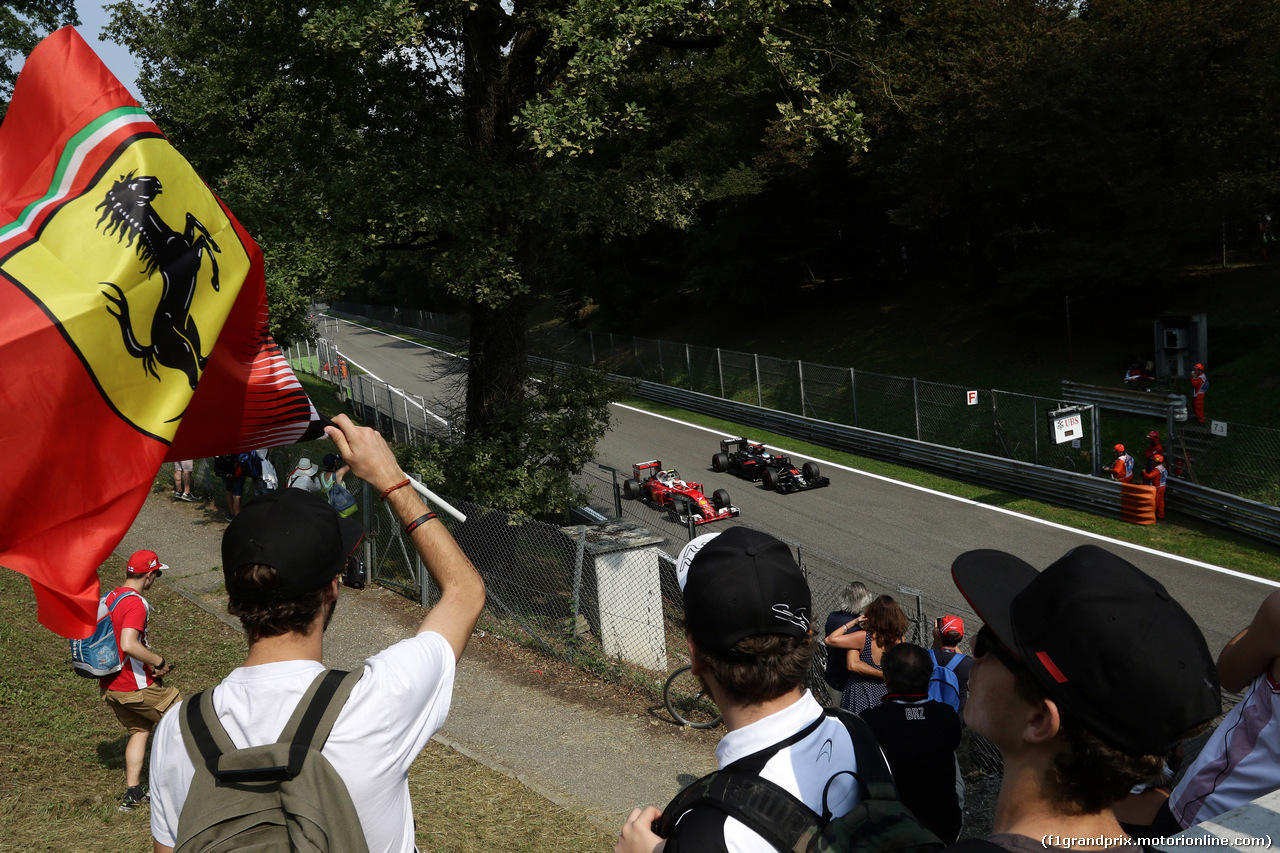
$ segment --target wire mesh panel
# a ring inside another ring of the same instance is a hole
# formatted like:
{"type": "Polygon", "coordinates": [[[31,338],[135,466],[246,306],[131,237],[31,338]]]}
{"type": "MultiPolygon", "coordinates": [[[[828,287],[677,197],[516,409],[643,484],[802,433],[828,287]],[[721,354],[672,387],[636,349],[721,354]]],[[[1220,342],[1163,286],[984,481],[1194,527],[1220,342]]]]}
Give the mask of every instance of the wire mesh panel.
{"type": "Polygon", "coordinates": [[[1181,442],[1175,449],[1189,460],[1189,477],[1202,485],[1270,505],[1280,505],[1280,430],[1234,423],[1215,422],[1211,427],[1188,423],[1180,430],[1181,442]]]}
{"type": "Polygon", "coordinates": [[[805,362],[803,366],[803,387],[805,410],[807,416],[838,423],[854,425],[854,413],[852,388],[849,369],[805,362]]]}
{"type": "Polygon", "coordinates": [[[800,392],[800,362],[763,356],[757,358],[762,405],[767,408],[796,414],[800,414],[802,406],[800,392]]]}
{"type": "Polygon", "coordinates": [[[916,437],[915,397],[913,381],[908,378],[856,371],[855,375],[856,391],[857,427],[910,438],[916,437]]]}

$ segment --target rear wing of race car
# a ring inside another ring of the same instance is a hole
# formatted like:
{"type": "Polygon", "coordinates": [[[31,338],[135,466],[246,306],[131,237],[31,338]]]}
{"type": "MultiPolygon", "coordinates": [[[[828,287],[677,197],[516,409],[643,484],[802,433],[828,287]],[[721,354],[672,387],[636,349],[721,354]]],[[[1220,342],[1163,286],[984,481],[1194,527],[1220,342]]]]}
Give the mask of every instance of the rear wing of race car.
{"type": "Polygon", "coordinates": [[[749,442],[745,437],[740,437],[733,439],[722,439],[720,443],[721,448],[721,452],[726,453],[737,452],[746,449],[749,442]]]}
{"type": "Polygon", "coordinates": [[[633,466],[634,479],[641,481],[654,476],[662,470],[662,463],[658,460],[652,460],[647,462],[635,463],[633,466]]]}

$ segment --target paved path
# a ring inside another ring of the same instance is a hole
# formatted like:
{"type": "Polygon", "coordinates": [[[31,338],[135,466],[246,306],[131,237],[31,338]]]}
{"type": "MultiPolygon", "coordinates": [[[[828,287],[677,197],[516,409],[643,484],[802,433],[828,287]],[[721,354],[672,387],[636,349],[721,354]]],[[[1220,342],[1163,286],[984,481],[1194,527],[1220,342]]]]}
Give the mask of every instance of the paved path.
{"type": "MultiPolygon", "coordinates": [[[[711,745],[690,742],[672,725],[655,726],[645,715],[628,716],[559,699],[513,679],[502,667],[490,664],[469,653],[460,664],[449,719],[435,740],[516,779],[563,807],[582,813],[607,831],[617,831],[631,807],[643,804],[663,805],[689,781],[715,769],[711,745]]],[[[219,546],[225,525],[220,510],[206,503],[178,504],[167,494],[153,493],[116,551],[124,558],[141,547],[156,550],[170,567],[162,581],[238,629],[238,622],[226,615],[219,546]]],[[[335,668],[348,668],[411,633],[421,619],[422,609],[384,589],[344,590],[326,637],[324,663],[335,668]]]]}

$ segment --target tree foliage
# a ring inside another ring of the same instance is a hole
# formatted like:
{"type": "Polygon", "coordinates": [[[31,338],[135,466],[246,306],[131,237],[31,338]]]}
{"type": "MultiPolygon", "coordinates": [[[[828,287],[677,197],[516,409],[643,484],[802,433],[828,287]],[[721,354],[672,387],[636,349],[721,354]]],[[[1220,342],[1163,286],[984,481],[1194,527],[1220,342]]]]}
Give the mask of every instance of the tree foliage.
{"type": "Polygon", "coordinates": [[[48,34],[64,26],[80,24],[73,0],[11,0],[0,7],[0,119],[4,115],[17,75],[15,68],[16,60],[23,58],[48,34]]]}

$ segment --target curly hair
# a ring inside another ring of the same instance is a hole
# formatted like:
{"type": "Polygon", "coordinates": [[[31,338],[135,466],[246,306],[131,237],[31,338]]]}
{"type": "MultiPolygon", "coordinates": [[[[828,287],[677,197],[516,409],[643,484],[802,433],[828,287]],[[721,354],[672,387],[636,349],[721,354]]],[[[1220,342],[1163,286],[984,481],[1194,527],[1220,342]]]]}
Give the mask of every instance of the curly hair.
{"type": "Polygon", "coordinates": [[[905,637],[908,625],[906,615],[895,599],[888,595],[881,595],[872,601],[865,611],[866,622],[865,629],[879,646],[886,649],[902,641],[905,637]]]}
{"type": "Polygon", "coordinates": [[[735,644],[731,654],[722,656],[699,648],[696,657],[709,671],[726,694],[735,701],[747,704],[755,704],[778,698],[799,686],[810,667],[818,647],[812,629],[804,639],[780,634],[765,634],[746,637],[735,644]]]}
{"type": "MultiPolygon", "coordinates": [[[[1164,754],[1132,756],[1108,745],[1088,730],[1068,713],[1059,707],[1060,733],[1066,748],[1056,756],[1049,776],[1047,789],[1056,808],[1063,814],[1074,816],[1098,813],[1124,798],[1134,786],[1160,775],[1164,754]]],[[[1034,704],[1048,698],[1028,670],[1020,667],[1015,674],[1015,692],[1025,701],[1034,704]]]]}
{"type": "MultiPolygon", "coordinates": [[[[317,614],[325,607],[326,586],[293,599],[266,603],[254,603],[238,600],[230,591],[227,608],[229,614],[239,619],[251,645],[259,639],[291,633],[309,634],[317,614]]],[[[234,573],[234,584],[237,588],[267,590],[277,588],[281,582],[275,567],[256,564],[245,564],[234,573]]]]}

